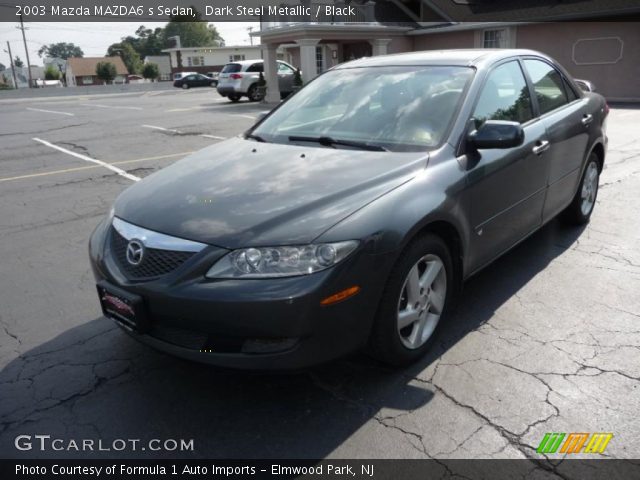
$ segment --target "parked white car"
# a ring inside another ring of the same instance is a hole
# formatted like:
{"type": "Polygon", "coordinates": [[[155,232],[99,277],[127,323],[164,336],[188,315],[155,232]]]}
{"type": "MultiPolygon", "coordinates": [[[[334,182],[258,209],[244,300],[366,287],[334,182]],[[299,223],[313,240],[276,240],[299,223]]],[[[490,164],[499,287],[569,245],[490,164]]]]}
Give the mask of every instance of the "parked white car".
{"type": "MultiPolygon", "coordinates": [[[[250,101],[257,101],[262,98],[258,90],[259,73],[264,71],[264,63],[262,59],[256,59],[233,62],[226,64],[219,75],[217,90],[221,96],[229,98],[232,102],[237,102],[244,96],[248,97],[250,101]]],[[[287,63],[282,61],[278,61],[278,77],[280,93],[283,98],[290,94],[293,90],[293,80],[295,71],[294,67],[287,63]]]]}

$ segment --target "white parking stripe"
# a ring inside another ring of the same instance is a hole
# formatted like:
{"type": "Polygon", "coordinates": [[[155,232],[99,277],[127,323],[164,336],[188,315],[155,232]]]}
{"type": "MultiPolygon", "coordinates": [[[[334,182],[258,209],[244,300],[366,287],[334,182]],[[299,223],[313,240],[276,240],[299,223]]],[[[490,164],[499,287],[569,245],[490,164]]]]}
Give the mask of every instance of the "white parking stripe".
{"type": "Polygon", "coordinates": [[[139,181],[140,178],[130,174],[123,170],[110,164],[63,148],[51,143],[41,139],[37,138],[33,138],[33,140],[52,148],[85,161],[97,164],[106,168],[126,178],[135,182],[139,181]]]}
{"type": "Polygon", "coordinates": [[[217,136],[213,135],[201,134],[200,136],[202,137],[216,139],[220,140],[224,140],[227,138],[225,137],[217,136]]]}
{"type": "MultiPolygon", "coordinates": [[[[162,127],[152,125],[148,125],[144,124],[146,125],[141,125],[142,127],[147,128],[170,132],[172,133],[181,134],[182,132],[178,130],[174,129],[170,129],[162,127]]],[[[228,138],[219,136],[204,134],[197,135],[206,138],[210,138],[220,140],[225,140],[228,138]]]]}
{"type": "Polygon", "coordinates": [[[41,109],[33,108],[26,108],[26,110],[34,111],[39,112],[51,113],[56,114],[70,116],[74,116],[74,114],[65,112],[55,111],[41,109]]]}
{"type": "Polygon", "coordinates": [[[80,104],[81,106],[94,107],[102,108],[115,109],[119,109],[138,110],[143,110],[143,108],[141,107],[121,106],[114,106],[99,104],[80,104]]]}
{"type": "Polygon", "coordinates": [[[142,127],[147,128],[170,132],[175,133],[181,133],[179,130],[171,129],[166,128],[157,126],[143,124],[142,127]]]}
{"type": "Polygon", "coordinates": [[[233,116],[235,116],[247,118],[254,120],[258,117],[249,115],[242,114],[233,114],[233,116]]]}

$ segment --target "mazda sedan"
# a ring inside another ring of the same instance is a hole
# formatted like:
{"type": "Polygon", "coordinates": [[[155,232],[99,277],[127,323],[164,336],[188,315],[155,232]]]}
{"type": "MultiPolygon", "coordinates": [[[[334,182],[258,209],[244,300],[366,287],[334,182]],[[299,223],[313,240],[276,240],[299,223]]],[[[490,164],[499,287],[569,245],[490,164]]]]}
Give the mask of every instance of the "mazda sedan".
{"type": "Polygon", "coordinates": [[[438,329],[447,323],[464,281],[558,215],[572,224],[587,223],[594,208],[606,149],[605,122],[609,109],[601,95],[581,91],[566,70],[546,56],[529,50],[452,50],[373,57],[343,64],[319,76],[239,137],[213,145],[140,181],[119,195],[110,215],[98,225],[90,241],[90,256],[103,312],[135,338],[156,348],[186,358],[223,366],[253,369],[301,368],[364,349],[388,364],[404,365],[419,359],[433,343],[438,329]]]}

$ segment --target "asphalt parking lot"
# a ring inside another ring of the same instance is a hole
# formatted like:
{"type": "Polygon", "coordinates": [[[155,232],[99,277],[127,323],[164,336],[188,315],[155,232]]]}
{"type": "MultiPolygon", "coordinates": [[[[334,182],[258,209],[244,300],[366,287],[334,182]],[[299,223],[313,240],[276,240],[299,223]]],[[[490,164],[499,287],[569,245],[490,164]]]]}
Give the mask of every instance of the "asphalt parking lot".
{"type": "Polygon", "coordinates": [[[87,256],[88,236],[119,193],[133,182],[197,150],[243,132],[264,107],[246,102],[231,105],[209,88],[96,98],[88,97],[0,102],[0,456],[10,458],[68,457],[72,458],[157,457],[256,458],[542,458],[534,451],[546,432],[613,432],[605,455],[620,458],[640,458],[640,131],[640,109],[613,108],[609,120],[609,152],[592,221],[585,229],[568,228],[553,222],[467,283],[456,314],[444,328],[438,346],[422,362],[406,370],[390,370],[361,355],[296,374],[253,374],[220,370],[166,356],[133,341],[101,315],[87,256]],[[65,439],[194,439],[194,452],[111,451],[87,453],[48,451],[16,451],[13,438],[22,434],[46,434],[65,439]]]}

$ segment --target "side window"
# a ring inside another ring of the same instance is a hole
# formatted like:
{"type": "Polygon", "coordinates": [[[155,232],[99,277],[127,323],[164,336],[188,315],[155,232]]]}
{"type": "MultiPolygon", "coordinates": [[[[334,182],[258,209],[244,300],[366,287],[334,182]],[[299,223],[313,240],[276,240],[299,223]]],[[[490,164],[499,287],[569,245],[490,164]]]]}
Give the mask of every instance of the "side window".
{"type": "Polygon", "coordinates": [[[283,74],[292,74],[293,72],[293,70],[287,65],[283,63],[278,63],[278,73],[283,74]]]}
{"type": "Polygon", "coordinates": [[[263,63],[254,63],[248,67],[246,71],[249,72],[261,72],[264,70],[263,63]]]}
{"type": "Polygon", "coordinates": [[[539,60],[527,59],[524,62],[532,82],[540,108],[540,114],[544,114],[564,105],[569,102],[565,89],[564,83],[562,78],[558,71],[545,62],[539,60]]]}
{"type": "Polygon", "coordinates": [[[577,99],[579,97],[578,96],[571,86],[569,85],[567,81],[563,79],[564,88],[568,98],[568,101],[571,102],[577,99]]]}
{"type": "Polygon", "coordinates": [[[524,123],[533,118],[530,94],[522,71],[517,61],[512,61],[496,67],[489,75],[479,97],[473,116],[476,121],[476,127],[481,126],[486,120],[503,120],[524,123]]]}

